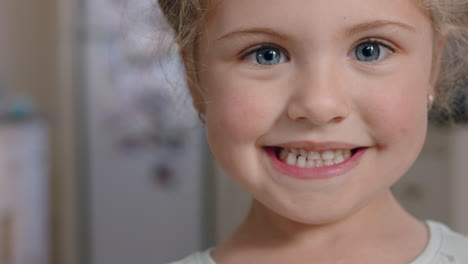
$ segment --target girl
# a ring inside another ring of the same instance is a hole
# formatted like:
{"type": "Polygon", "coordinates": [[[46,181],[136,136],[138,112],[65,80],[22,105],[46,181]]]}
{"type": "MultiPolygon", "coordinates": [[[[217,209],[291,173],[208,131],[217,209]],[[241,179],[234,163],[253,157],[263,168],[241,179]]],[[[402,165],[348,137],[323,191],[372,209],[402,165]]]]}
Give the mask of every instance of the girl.
{"type": "Polygon", "coordinates": [[[208,140],[214,156],[229,176],[249,192],[254,198],[250,212],[241,226],[225,241],[215,248],[191,256],[177,263],[221,264],[240,263],[372,263],[387,264],[468,263],[468,239],[437,222],[420,222],[400,207],[389,189],[411,166],[423,146],[427,125],[427,113],[435,98],[439,107],[450,101],[446,90],[467,73],[468,25],[468,0],[177,0],[158,0],[163,12],[176,33],[176,39],[180,47],[195,107],[205,119],[208,140]]]}

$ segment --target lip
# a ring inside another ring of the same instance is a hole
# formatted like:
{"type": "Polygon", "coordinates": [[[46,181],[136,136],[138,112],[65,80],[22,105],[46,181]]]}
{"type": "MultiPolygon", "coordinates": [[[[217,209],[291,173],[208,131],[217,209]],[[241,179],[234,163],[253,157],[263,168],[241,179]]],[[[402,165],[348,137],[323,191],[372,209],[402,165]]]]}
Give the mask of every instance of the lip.
{"type": "Polygon", "coordinates": [[[368,147],[362,147],[339,143],[328,143],[318,144],[312,143],[299,145],[297,142],[292,144],[286,144],[273,147],[265,147],[264,149],[274,168],[282,174],[300,180],[320,180],[333,178],[344,174],[351,170],[358,165],[367,151],[368,147]],[[289,165],[278,158],[276,152],[276,147],[287,148],[297,148],[312,151],[317,151],[335,149],[355,149],[356,151],[351,157],[342,163],[333,165],[314,168],[301,168],[289,165]],[[287,146],[289,147],[282,147],[287,146]]]}
{"type": "Polygon", "coordinates": [[[275,145],[275,147],[287,148],[292,149],[303,149],[307,151],[321,151],[325,150],[342,149],[355,149],[360,147],[362,146],[347,143],[335,142],[312,142],[306,141],[308,142],[292,142],[275,145]]]}

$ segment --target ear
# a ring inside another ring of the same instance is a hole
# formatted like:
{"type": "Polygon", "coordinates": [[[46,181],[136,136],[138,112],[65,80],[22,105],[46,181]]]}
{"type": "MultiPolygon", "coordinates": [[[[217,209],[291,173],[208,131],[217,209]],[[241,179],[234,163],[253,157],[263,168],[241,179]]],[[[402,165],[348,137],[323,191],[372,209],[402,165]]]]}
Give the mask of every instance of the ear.
{"type": "Polygon", "coordinates": [[[433,56],[431,72],[430,81],[430,91],[427,91],[431,94],[435,94],[435,88],[437,84],[439,77],[441,66],[442,59],[447,38],[447,34],[445,29],[438,33],[433,33],[438,35],[434,37],[433,56]]]}
{"type": "Polygon", "coordinates": [[[180,53],[185,70],[185,74],[187,82],[188,88],[192,97],[192,102],[195,109],[198,113],[205,114],[205,106],[203,93],[199,84],[198,76],[195,61],[193,57],[190,52],[184,51],[180,52],[180,53]]]}
{"type": "Polygon", "coordinates": [[[189,79],[189,89],[192,96],[192,102],[194,107],[197,112],[201,114],[205,114],[205,103],[203,95],[201,89],[196,81],[190,81],[189,79]],[[197,83],[192,83],[195,82],[197,83]]]}

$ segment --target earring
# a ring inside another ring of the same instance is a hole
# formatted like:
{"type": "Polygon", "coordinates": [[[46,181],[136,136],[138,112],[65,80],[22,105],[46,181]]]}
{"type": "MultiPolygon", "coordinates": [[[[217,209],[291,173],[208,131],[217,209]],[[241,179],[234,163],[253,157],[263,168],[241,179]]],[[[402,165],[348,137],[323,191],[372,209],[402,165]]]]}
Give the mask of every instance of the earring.
{"type": "Polygon", "coordinates": [[[433,105],[434,101],[434,96],[432,94],[428,94],[428,109],[431,109],[433,105]]]}

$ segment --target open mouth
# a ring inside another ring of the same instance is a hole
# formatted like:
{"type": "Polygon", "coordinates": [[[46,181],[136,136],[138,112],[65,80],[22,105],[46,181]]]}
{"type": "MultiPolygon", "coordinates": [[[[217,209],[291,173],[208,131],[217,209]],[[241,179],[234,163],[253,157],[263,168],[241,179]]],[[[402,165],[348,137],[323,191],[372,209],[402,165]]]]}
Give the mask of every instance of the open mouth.
{"type": "Polygon", "coordinates": [[[305,149],[286,147],[271,146],[263,148],[271,161],[272,167],[283,175],[302,180],[326,179],[341,175],[344,175],[358,165],[365,155],[370,147],[355,147],[337,146],[337,148],[332,147],[329,149],[324,148],[314,149],[305,149]]]}
{"type": "Polygon", "coordinates": [[[317,168],[330,166],[339,165],[345,162],[350,159],[362,148],[346,149],[334,149],[318,151],[313,151],[302,149],[285,148],[277,147],[266,147],[266,151],[274,154],[277,159],[282,162],[290,166],[301,168],[317,168]]]}

